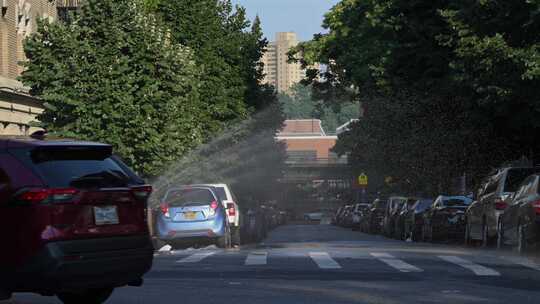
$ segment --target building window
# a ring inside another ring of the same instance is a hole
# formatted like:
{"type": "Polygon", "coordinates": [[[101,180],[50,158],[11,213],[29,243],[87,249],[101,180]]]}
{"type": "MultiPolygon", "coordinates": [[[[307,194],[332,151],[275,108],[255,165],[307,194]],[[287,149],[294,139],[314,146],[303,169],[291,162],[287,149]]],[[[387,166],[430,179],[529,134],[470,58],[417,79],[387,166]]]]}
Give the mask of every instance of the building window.
{"type": "Polygon", "coordinates": [[[291,150],[292,151],[287,151],[288,160],[291,161],[308,161],[308,160],[312,161],[317,159],[317,151],[313,150],[304,150],[306,151],[299,150],[295,151],[291,150]]]}
{"type": "Polygon", "coordinates": [[[7,0],[0,0],[1,12],[1,16],[4,17],[7,13],[8,5],[7,0]]]}

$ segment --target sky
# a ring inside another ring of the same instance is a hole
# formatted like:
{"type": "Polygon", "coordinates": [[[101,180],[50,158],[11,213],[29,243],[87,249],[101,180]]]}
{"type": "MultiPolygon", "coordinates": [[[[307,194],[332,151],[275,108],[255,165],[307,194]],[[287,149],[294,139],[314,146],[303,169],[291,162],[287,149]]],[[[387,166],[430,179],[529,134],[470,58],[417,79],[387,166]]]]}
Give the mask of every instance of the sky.
{"type": "Polygon", "coordinates": [[[311,40],[314,34],[323,32],[322,25],[324,14],[330,10],[340,0],[232,0],[232,3],[241,5],[246,8],[248,15],[252,21],[257,14],[261,17],[263,29],[267,38],[273,42],[276,32],[283,32],[292,31],[297,33],[301,41],[311,40]]]}

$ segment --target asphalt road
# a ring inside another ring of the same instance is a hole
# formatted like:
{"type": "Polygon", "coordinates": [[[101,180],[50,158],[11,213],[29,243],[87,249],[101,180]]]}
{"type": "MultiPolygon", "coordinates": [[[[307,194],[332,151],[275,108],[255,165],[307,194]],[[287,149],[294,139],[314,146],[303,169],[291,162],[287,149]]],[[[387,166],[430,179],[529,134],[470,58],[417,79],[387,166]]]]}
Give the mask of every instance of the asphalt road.
{"type": "MultiPolygon", "coordinates": [[[[232,303],[236,304],[277,303],[307,303],[311,304],[346,303],[453,303],[540,303],[540,262],[520,257],[511,252],[498,252],[494,250],[467,249],[459,246],[408,243],[365,234],[327,225],[293,225],[277,228],[264,243],[225,251],[214,248],[178,251],[156,254],[154,268],[146,277],[144,287],[118,289],[108,303],[115,304],[160,303],[232,303]]],[[[19,294],[12,300],[0,304],[58,304],[57,299],[24,294],[19,294]]]]}

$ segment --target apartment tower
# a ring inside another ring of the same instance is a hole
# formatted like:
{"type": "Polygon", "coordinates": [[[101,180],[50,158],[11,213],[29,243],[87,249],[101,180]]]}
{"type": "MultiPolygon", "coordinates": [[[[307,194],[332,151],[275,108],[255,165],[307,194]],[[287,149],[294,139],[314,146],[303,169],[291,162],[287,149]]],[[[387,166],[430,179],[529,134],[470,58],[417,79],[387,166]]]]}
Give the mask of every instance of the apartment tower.
{"type": "Polygon", "coordinates": [[[292,48],[297,46],[299,42],[296,33],[292,32],[280,32],[276,34],[276,38],[274,42],[270,42],[268,46],[267,51],[263,57],[264,69],[265,76],[264,83],[273,85],[279,93],[289,93],[292,86],[301,81],[305,76],[305,70],[302,69],[300,63],[288,63],[288,53],[292,48]]]}

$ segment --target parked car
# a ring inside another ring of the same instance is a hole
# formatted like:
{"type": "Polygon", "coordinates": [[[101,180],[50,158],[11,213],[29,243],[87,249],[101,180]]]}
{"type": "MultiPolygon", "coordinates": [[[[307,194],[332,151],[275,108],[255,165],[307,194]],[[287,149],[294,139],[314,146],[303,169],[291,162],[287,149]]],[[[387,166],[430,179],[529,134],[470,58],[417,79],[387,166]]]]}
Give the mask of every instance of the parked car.
{"type": "Polygon", "coordinates": [[[364,215],[367,209],[369,209],[371,205],[367,203],[358,203],[354,205],[352,213],[352,229],[355,230],[360,230],[361,222],[364,218],[364,215]]]}
{"type": "Polygon", "coordinates": [[[371,207],[367,213],[365,222],[367,227],[364,228],[364,231],[368,233],[380,233],[382,230],[384,218],[384,214],[387,208],[387,200],[383,199],[375,199],[371,207]]]}
{"type": "Polygon", "coordinates": [[[408,198],[405,204],[403,204],[401,210],[398,211],[395,221],[394,220],[395,224],[394,232],[393,236],[398,239],[404,240],[407,238],[407,234],[405,232],[405,219],[414,206],[418,200],[417,198],[408,198]]]}
{"type": "Polygon", "coordinates": [[[463,196],[444,196],[440,195],[433,203],[430,208],[425,211],[424,216],[423,230],[422,239],[425,241],[432,241],[452,239],[462,239],[465,232],[465,212],[472,202],[471,198],[463,196]]]}
{"type": "Polygon", "coordinates": [[[422,232],[424,221],[423,215],[426,210],[433,204],[434,200],[432,199],[419,199],[407,212],[404,216],[404,230],[405,238],[409,238],[413,241],[417,241],[421,240],[422,232]]]}
{"type": "Polygon", "coordinates": [[[340,207],[339,207],[333,215],[332,218],[331,223],[332,225],[336,225],[338,224],[338,220],[340,216],[344,209],[344,206],[340,207]]]}
{"type": "Polygon", "coordinates": [[[508,245],[516,247],[518,252],[523,253],[533,245],[538,244],[540,235],[540,189],[539,184],[540,178],[540,174],[534,174],[525,179],[523,183],[518,188],[511,200],[509,206],[500,217],[498,231],[498,239],[497,243],[499,248],[508,245]]]}
{"type": "Polygon", "coordinates": [[[241,245],[241,227],[243,224],[242,213],[239,206],[238,200],[234,194],[231,188],[226,184],[204,184],[200,185],[192,185],[195,186],[209,186],[214,188],[218,197],[226,210],[231,231],[233,245],[241,245]]]}
{"type": "Polygon", "coordinates": [[[343,213],[342,214],[340,223],[342,227],[349,228],[351,228],[353,224],[353,205],[347,205],[345,208],[343,213]]]}
{"type": "Polygon", "coordinates": [[[87,142],[0,138],[0,232],[3,245],[0,251],[0,300],[9,299],[13,292],[32,292],[44,295],[55,295],[65,303],[102,303],[107,300],[115,288],[125,286],[141,286],[143,276],[152,266],[153,250],[146,219],[147,201],[152,189],[118,158],[112,154],[113,150],[110,145],[87,142]]]}
{"type": "Polygon", "coordinates": [[[480,241],[483,246],[488,246],[491,242],[497,238],[498,217],[503,214],[508,205],[509,198],[517,189],[524,179],[533,174],[540,172],[540,168],[509,167],[498,170],[488,177],[477,193],[475,202],[467,209],[466,216],[466,225],[465,240],[467,244],[473,241],[480,241]]]}
{"type": "Polygon", "coordinates": [[[215,244],[220,248],[227,248],[231,247],[231,232],[226,211],[223,205],[219,203],[219,198],[217,194],[217,190],[213,187],[207,186],[181,186],[176,188],[171,188],[167,190],[161,201],[160,209],[156,221],[157,238],[163,242],[173,246],[184,245],[197,245],[202,243],[215,244]]]}
{"type": "Polygon", "coordinates": [[[394,237],[395,227],[395,222],[403,205],[407,202],[407,197],[400,197],[396,196],[388,198],[388,203],[386,207],[383,223],[383,234],[388,237],[394,237]]]}

